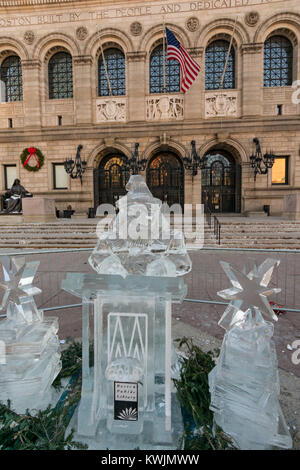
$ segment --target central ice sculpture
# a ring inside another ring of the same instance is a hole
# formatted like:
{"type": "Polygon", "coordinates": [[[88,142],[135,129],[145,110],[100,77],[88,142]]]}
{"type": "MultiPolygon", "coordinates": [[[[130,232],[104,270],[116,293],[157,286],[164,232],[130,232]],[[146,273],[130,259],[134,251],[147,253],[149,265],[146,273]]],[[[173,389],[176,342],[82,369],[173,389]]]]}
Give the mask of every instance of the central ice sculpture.
{"type": "Polygon", "coordinates": [[[43,310],[38,310],[33,297],[42,291],[33,285],[33,280],[39,265],[39,261],[25,262],[25,258],[21,257],[10,258],[5,256],[1,260],[4,280],[0,282],[0,287],[5,290],[0,310],[7,308],[7,317],[0,322],[0,401],[6,403],[10,399],[12,408],[18,413],[24,413],[27,408],[37,410],[45,408],[50,404],[52,398],[51,385],[61,369],[59,340],[57,336],[58,326],[58,321],[56,317],[43,318],[43,310]]]}
{"type": "Polygon", "coordinates": [[[161,211],[161,201],[153,197],[142,175],[132,175],[126,186],[128,194],[120,199],[116,205],[119,210],[118,214],[111,223],[108,231],[101,234],[99,241],[89,260],[93,269],[99,273],[112,274],[119,274],[124,277],[130,274],[153,276],[166,276],[173,277],[187,274],[191,269],[191,261],[187,253],[182,232],[178,230],[171,229],[169,222],[161,211]]]}
{"type": "Polygon", "coordinates": [[[278,399],[280,388],[275,347],[272,339],[274,327],[272,322],[264,320],[262,312],[277,322],[277,317],[270,306],[267,296],[281,291],[280,289],[268,287],[275,266],[279,265],[279,261],[268,259],[257,268],[257,266],[247,275],[234,269],[228,263],[220,262],[232,284],[231,288],[218,293],[222,298],[231,300],[219,323],[226,331],[217,365],[209,375],[209,381],[211,397],[211,409],[214,413],[216,423],[230,436],[241,450],[263,450],[281,448],[292,448],[292,441],[278,399]]]}
{"type": "Polygon", "coordinates": [[[130,178],[127,186],[128,194],[118,201],[119,212],[111,224],[108,231],[100,235],[100,239],[89,260],[97,274],[68,273],[66,280],[62,284],[63,289],[83,298],[83,375],[82,394],[76,423],[70,424],[77,429],[77,439],[81,439],[95,449],[173,449],[177,447],[177,440],[182,430],[180,412],[172,392],[172,366],[175,370],[176,358],[172,348],[171,329],[171,311],[173,302],[182,302],[188,289],[180,276],[191,270],[191,262],[186,250],[182,233],[172,229],[161,211],[161,202],[152,196],[143,178],[137,174],[130,178]],[[91,314],[93,314],[94,346],[94,367],[89,366],[91,314]]]}

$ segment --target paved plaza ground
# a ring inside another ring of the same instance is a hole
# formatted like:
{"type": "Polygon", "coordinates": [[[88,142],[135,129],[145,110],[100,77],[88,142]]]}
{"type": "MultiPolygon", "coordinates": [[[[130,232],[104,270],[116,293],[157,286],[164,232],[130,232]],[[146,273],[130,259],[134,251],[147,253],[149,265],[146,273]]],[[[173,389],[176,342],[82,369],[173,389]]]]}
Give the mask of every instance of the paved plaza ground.
{"type": "MultiPolygon", "coordinates": [[[[248,273],[253,266],[254,261],[258,264],[268,257],[280,259],[280,266],[274,273],[271,285],[281,287],[282,291],[278,296],[271,299],[288,309],[300,309],[300,289],[299,285],[300,271],[300,252],[283,252],[241,251],[210,249],[189,251],[193,264],[193,269],[185,278],[188,288],[186,300],[180,305],[173,305],[173,338],[190,337],[205,350],[211,350],[221,345],[221,341],[224,335],[224,330],[218,326],[218,322],[227,305],[211,304],[205,302],[225,302],[217,295],[217,291],[230,287],[230,282],[220,267],[220,260],[228,261],[234,266],[240,269],[245,265],[248,273]]],[[[300,365],[293,364],[291,347],[294,341],[300,340],[300,313],[289,311],[280,315],[274,326],[274,338],[280,371],[281,385],[281,393],[280,400],[287,420],[290,426],[295,428],[295,433],[300,429],[300,365]]],[[[25,255],[28,260],[40,259],[40,267],[34,283],[44,291],[36,299],[38,306],[45,309],[71,305],[80,303],[80,299],[65,292],[61,288],[61,282],[65,277],[67,272],[93,272],[87,261],[91,251],[87,250],[77,250],[79,251],[30,254],[25,255]]],[[[59,317],[59,340],[65,340],[69,337],[81,339],[81,307],[73,307],[57,310],[47,311],[46,315],[59,317]]],[[[295,438],[296,446],[300,447],[300,435],[296,434],[295,438]]],[[[24,254],[26,250],[19,250],[18,253],[24,254]]]]}

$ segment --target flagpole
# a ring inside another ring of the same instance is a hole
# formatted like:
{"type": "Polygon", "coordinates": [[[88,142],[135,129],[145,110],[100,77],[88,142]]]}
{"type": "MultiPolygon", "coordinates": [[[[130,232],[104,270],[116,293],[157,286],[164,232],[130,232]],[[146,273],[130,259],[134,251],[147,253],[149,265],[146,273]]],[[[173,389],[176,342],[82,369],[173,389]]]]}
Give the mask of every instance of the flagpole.
{"type": "Polygon", "coordinates": [[[165,19],[163,16],[163,92],[166,93],[166,67],[165,60],[166,62],[165,53],[165,19]]]}
{"type": "Polygon", "coordinates": [[[236,28],[237,20],[238,16],[237,14],[235,21],[233,29],[232,34],[228,51],[225,63],[223,72],[222,77],[220,84],[219,89],[223,88],[223,86],[225,78],[226,71],[230,55],[231,50],[234,37],[234,35],[236,28]]]}
{"type": "MultiPolygon", "coordinates": [[[[107,68],[106,62],[102,45],[101,38],[100,41],[100,45],[102,57],[104,68],[109,90],[109,95],[112,96],[112,90],[110,81],[107,68]]],[[[99,32],[100,34],[100,29],[99,32]]]]}

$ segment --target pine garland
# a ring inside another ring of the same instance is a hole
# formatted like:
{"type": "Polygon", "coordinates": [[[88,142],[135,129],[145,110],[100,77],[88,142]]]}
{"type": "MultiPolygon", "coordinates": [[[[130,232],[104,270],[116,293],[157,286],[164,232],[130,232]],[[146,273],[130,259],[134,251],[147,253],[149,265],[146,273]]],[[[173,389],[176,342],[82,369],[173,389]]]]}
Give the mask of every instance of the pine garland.
{"type": "MultiPolygon", "coordinates": [[[[59,403],[53,408],[49,406],[46,410],[40,411],[34,416],[27,410],[25,414],[19,415],[12,410],[9,401],[7,405],[0,403],[0,450],[60,450],[83,449],[88,447],[73,440],[73,429],[66,437],[65,432],[72,414],[80,399],[81,389],[82,345],[72,340],[67,349],[62,352],[62,370],[53,385],[59,390],[62,378],[76,375],[76,380],[69,393],[65,402],[59,403]]],[[[188,338],[184,338],[176,341],[187,350],[187,357],[182,360],[182,367],[179,380],[174,380],[180,404],[184,413],[184,432],[182,440],[185,450],[215,450],[234,449],[232,442],[213,422],[213,413],[209,410],[210,396],[208,384],[208,374],[215,365],[213,357],[217,355],[217,351],[205,353],[188,338]]],[[[93,346],[91,343],[90,354],[91,365],[93,361],[93,346]]]]}

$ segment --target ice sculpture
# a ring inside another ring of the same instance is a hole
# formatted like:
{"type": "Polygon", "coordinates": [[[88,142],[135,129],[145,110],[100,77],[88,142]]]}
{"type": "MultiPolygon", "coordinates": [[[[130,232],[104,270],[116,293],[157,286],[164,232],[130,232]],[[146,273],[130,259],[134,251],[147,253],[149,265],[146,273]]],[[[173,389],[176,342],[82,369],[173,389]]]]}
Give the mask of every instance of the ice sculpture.
{"type": "Polygon", "coordinates": [[[172,349],[171,330],[171,311],[173,302],[182,302],[187,290],[183,279],[177,277],[191,270],[191,262],[184,245],[182,233],[172,230],[160,210],[161,202],[153,198],[143,178],[134,174],[127,185],[128,195],[119,200],[119,213],[112,222],[108,232],[102,235],[90,258],[90,264],[98,274],[68,273],[62,284],[63,289],[83,299],[83,373],[82,393],[77,417],[71,424],[77,431],[75,438],[89,444],[91,449],[176,449],[182,428],[180,409],[172,392],[172,370],[176,370],[176,357],[172,349]],[[90,326],[92,313],[94,334],[94,369],[89,365],[90,343],[90,326]]]}
{"type": "Polygon", "coordinates": [[[187,274],[191,269],[191,261],[187,253],[182,232],[172,228],[161,210],[161,201],[153,197],[142,175],[132,175],[126,186],[128,194],[117,201],[118,214],[112,221],[108,231],[101,234],[99,241],[89,260],[93,269],[99,273],[119,274],[124,277],[130,274],[137,274],[151,276],[167,276],[171,277],[187,274]]]}
{"type": "Polygon", "coordinates": [[[262,313],[266,314],[270,319],[277,320],[266,296],[280,292],[280,289],[268,287],[275,265],[279,266],[279,261],[267,259],[258,267],[254,266],[253,270],[247,275],[238,271],[225,262],[221,262],[222,267],[231,281],[232,287],[218,293],[222,298],[231,300],[219,323],[226,331],[223,341],[220,356],[216,365],[209,375],[209,382],[211,397],[211,409],[214,413],[215,421],[235,442],[238,447],[243,450],[262,450],[292,447],[292,441],[278,399],[280,389],[277,360],[275,348],[272,338],[274,328],[273,323],[264,319],[262,313]]]}
{"type": "Polygon", "coordinates": [[[37,309],[34,297],[42,291],[32,284],[39,265],[39,261],[25,262],[25,257],[5,257],[1,259],[3,274],[3,281],[0,281],[0,287],[5,291],[0,310],[7,309],[7,317],[0,322],[0,343],[2,347],[2,356],[0,350],[0,401],[6,403],[10,399],[12,408],[19,413],[24,413],[27,409],[44,409],[51,401],[51,385],[61,368],[60,357],[60,349],[57,335],[58,327],[58,322],[56,317],[43,318],[43,311],[37,309]]]}

